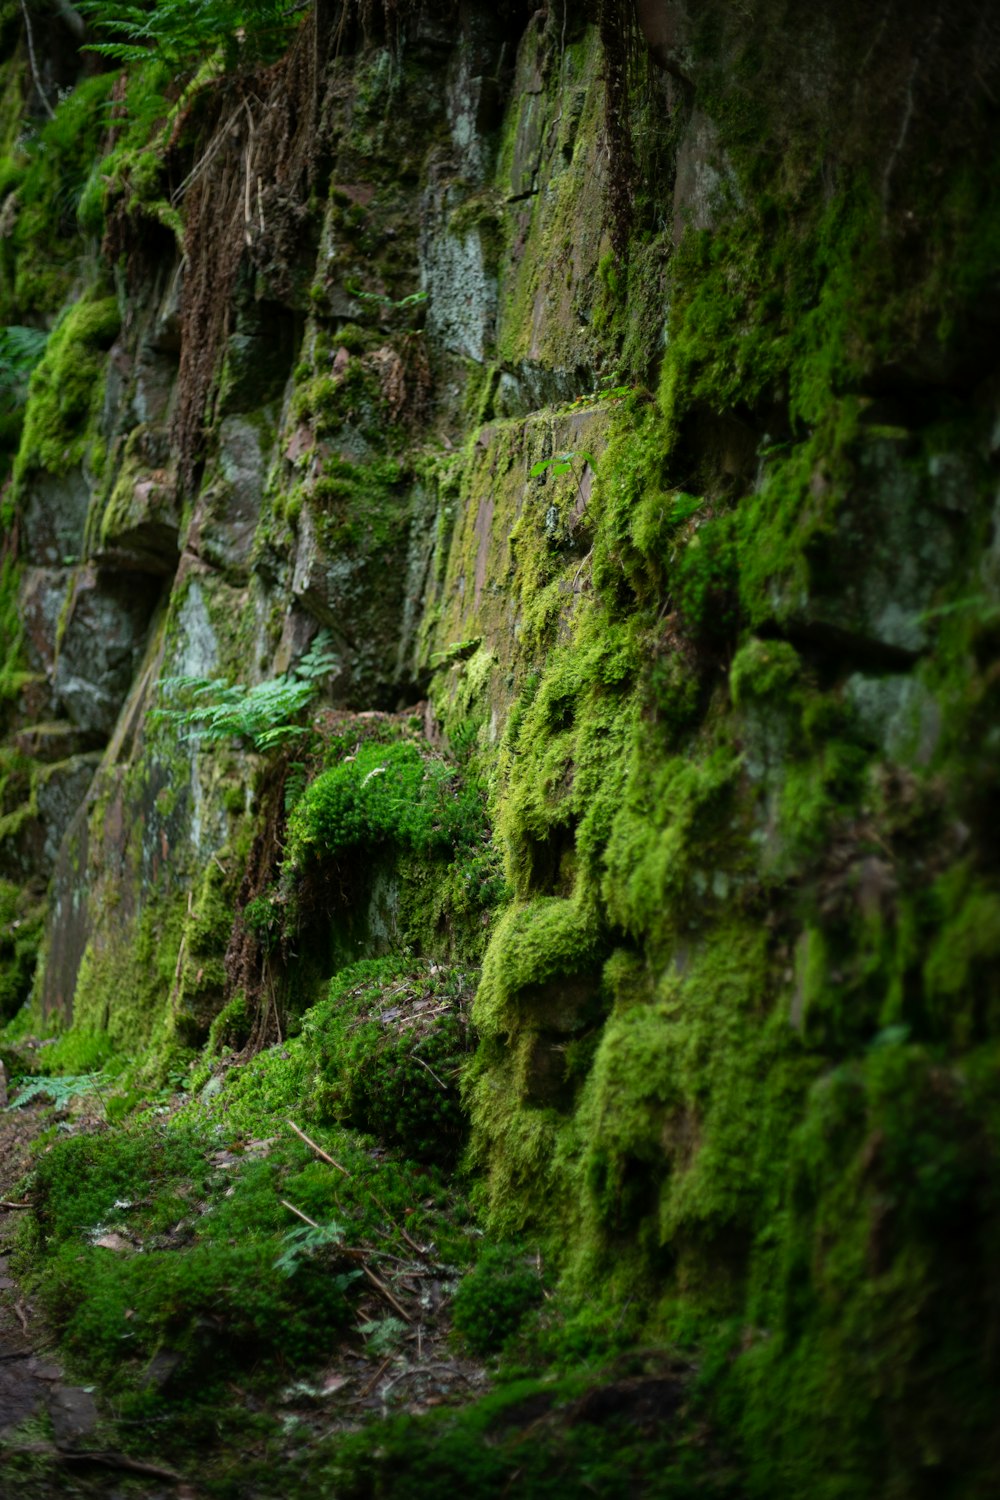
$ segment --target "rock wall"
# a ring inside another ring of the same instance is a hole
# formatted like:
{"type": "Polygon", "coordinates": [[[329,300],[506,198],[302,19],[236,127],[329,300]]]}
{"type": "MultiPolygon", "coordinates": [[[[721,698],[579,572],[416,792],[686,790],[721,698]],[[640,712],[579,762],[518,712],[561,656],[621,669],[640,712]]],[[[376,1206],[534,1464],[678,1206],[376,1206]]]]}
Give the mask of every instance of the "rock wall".
{"type": "Polygon", "coordinates": [[[638,0],[578,15],[563,7],[414,6],[388,41],[318,6],[286,57],[260,71],[244,109],[224,76],[188,89],[75,65],[75,89],[47,122],[25,48],[15,14],[5,23],[0,288],[5,324],[51,330],[12,436],[4,508],[2,872],[12,891],[2,1004],[13,1014],[31,974],[14,932],[48,885],[48,916],[30,1013],[146,1051],[153,1071],[185,1066],[232,990],[224,962],[261,837],[275,820],[274,757],[182,741],[173,722],[149,717],[171,676],[262,682],[292,667],[324,628],[338,659],[322,701],[339,726],[395,714],[484,780],[503,881],[484,869],[475,903],[427,908],[417,893],[447,880],[441,859],[364,849],[348,896],[313,904],[278,981],[288,1019],[344,959],[406,946],[431,957],[482,956],[468,1106],[489,1223],[557,1245],[565,1288],[614,1318],[728,1361],[726,1387],[752,1494],[988,1494],[996,1480],[996,1125],[1000,910],[992,818],[996,808],[998,211],[993,154],[1000,33],[985,6],[754,7],[638,0]]]}

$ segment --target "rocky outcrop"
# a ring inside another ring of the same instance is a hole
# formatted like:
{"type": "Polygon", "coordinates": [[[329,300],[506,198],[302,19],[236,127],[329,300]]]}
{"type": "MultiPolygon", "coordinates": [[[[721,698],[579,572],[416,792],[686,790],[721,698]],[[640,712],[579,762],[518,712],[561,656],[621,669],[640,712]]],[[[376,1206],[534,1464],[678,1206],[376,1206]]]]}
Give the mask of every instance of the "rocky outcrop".
{"type": "MultiPolygon", "coordinates": [[[[36,1008],[163,1061],[201,1046],[258,931],[286,923],[268,961],[274,1022],[350,959],[406,948],[447,963],[459,952],[483,961],[474,1015],[482,1042],[468,1085],[475,1159],[494,1228],[542,1237],[576,1294],[597,1284],[610,1307],[641,1299],[651,1337],[689,1336],[726,1355],[728,1408],[739,1413],[750,1493],[882,1493],[917,1494],[938,1475],[997,1474],[990,1265],[1000,918],[992,818],[996,805],[998,295],[992,141],[1000,48],[982,7],[738,7],[638,0],[589,15],[461,5],[455,27],[417,5],[396,37],[332,45],[322,8],[235,115],[211,85],[130,150],[153,152],[106,197],[104,230],[125,256],[114,271],[68,231],[75,293],[33,381],[13,473],[4,582],[24,625],[5,639],[10,774],[3,784],[3,875],[52,885],[36,1008]],[[322,769],[322,752],[256,751],[247,736],[202,749],[157,713],[176,677],[260,684],[290,671],[319,638],[336,657],[312,710],[344,766],[369,739],[411,733],[481,777],[504,875],[444,860],[430,833],[372,831],[296,865],[284,851],[288,808],[322,769]],[[96,376],[64,409],[53,399],[76,362],[96,376]]],[[[57,315],[3,283],[8,323],[57,315]]],[[[265,1006],[256,1039],[278,1036],[265,1006]]]]}

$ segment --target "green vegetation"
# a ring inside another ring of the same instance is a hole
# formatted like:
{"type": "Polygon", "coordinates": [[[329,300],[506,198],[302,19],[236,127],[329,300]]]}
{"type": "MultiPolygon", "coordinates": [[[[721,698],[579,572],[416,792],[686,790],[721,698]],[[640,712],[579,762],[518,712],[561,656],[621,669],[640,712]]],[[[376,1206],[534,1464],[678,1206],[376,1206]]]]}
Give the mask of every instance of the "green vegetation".
{"type": "Polygon", "coordinates": [[[453,1164],[466,1138],[466,1120],[459,1093],[459,1078],[473,1045],[466,1009],[474,987],[474,975],[436,965],[418,967],[392,958],[378,961],[364,961],[341,972],[331,982],[326,1000],[313,1008],[303,1022],[303,1037],[314,1062],[313,1109],[369,1134],[417,1159],[453,1164]]]}
{"type": "Polygon", "coordinates": [[[480,1354],[496,1354],[519,1328],[529,1311],[542,1301],[542,1289],[537,1270],[524,1255],[511,1246],[496,1246],[485,1249],[478,1259],[475,1268],[464,1277],[456,1293],[454,1307],[454,1324],[457,1331],[473,1351],[480,1354]]]}
{"type": "MultiPolygon", "coordinates": [[[[649,1495],[987,1500],[1000,1483],[995,1404],[1000,898],[995,852],[1000,570],[993,354],[999,206],[984,120],[995,66],[974,25],[894,38],[902,87],[859,11],[800,39],[781,5],[693,7],[684,60],[699,107],[665,103],[632,56],[630,6],[603,6],[601,31],[549,6],[496,61],[495,81],[516,80],[481,162],[460,162],[464,125],[491,117],[490,93],[456,126],[424,52],[407,48],[404,5],[343,6],[328,55],[322,26],[286,75],[295,105],[254,115],[242,63],[276,57],[299,19],[291,6],[116,6],[94,3],[99,52],[127,66],[102,160],[112,75],[84,79],[45,124],[20,131],[24,63],[5,76],[0,173],[0,379],[20,443],[5,512],[8,536],[31,485],[82,470],[117,501],[144,477],[135,424],[116,491],[104,458],[141,406],[148,370],[118,399],[107,354],[142,364],[156,306],[112,295],[96,237],[129,219],[115,287],[143,283],[143,255],[185,232],[183,190],[231,122],[278,135],[273,171],[255,182],[250,144],[233,177],[229,375],[206,410],[207,468],[182,518],[182,580],[152,631],[140,685],[61,863],[55,899],[81,919],[72,1024],[46,1052],[17,1049],[40,1014],[42,905],[13,879],[46,779],[18,740],[0,750],[0,814],[12,879],[0,885],[0,1012],[20,1103],[49,1097],[71,1116],[37,1155],[18,1261],[79,1369],[100,1380],[126,1425],[156,1418],[169,1451],[251,1430],[245,1407],[367,1350],[423,1405],[421,1341],[363,1271],[405,1282],[474,1389],[487,1360],[492,1390],[343,1436],[369,1409],[322,1407],[308,1438],[262,1436],[287,1495],[649,1495]],[[288,330],[288,399],[244,414],[255,454],[232,480],[212,448],[258,320],[288,330]],[[343,663],[322,636],[296,668],[251,687],[306,615],[335,622],[343,663]],[[439,334],[449,303],[490,329],[481,364],[439,334]],[[454,254],[483,250],[483,280],[426,253],[435,223],[454,254]],[[426,331],[407,330],[419,264],[431,287],[426,331]],[[157,680],[160,662],[206,659],[220,675],[157,680]],[[177,75],[201,61],[200,82],[178,96],[177,75]],[[143,718],[154,691],[187,694],[143,718]],[[208,556],[206,517],[225,540],[208,556]]],[[[13,543],[0,573],[1,691],[16,735],[31,713],[13,543]]],[[[228,1455],[207,1462],[219,1496],[248,1489],[228,1455]]],[[[156,332],[156,380],[177,350],[156,332]]]]}
{"type": "Polygon", "coordinates": [[[145,61],[151,51],[170,65],[188,64],[193,67],[208,52],[220,47],[228,68],[248,59],[270,59],[278,55],[287,43],[290,30],[298,23],[301,7],[286,0],[201,0],[197,5],[188,0],[168,0],[148,10],[132,4],[117,4],[112,0],[78,0],[78,9],[90,18],[100,41],[87,43],[88,49],[120,63],[145,61]]]}
{"type": "Polygon", "coordinates": [[[321,682],[338,668],[338,658],[330,647],[330,632],[321,630],[308,650],[291,671],[246,688],[241,684],[230,684],[223,680],[183,676],[161,679],[160,690],[167,697],[182,696],[195,701],[185,707],[153,709],[153,719],[177,727],[185,738],[211,745],[227,739],[246,740],[258,751],[267,751],[310,732],[307,726],[293,722],[317,694],[321,682]]]}
{"type": "Polygon", "coordinates": [[[331,859],[361,846],[375,848],[387,844],[425,856],[455,851],[482,838],[482,806],[479,791],[444,760],[428,757],[411,741],[392,743],[363,743],[355,753],[324,771],[309,785],[290,816],[286,863],[289,868],[301,867],[311,858],[331,859]]]}

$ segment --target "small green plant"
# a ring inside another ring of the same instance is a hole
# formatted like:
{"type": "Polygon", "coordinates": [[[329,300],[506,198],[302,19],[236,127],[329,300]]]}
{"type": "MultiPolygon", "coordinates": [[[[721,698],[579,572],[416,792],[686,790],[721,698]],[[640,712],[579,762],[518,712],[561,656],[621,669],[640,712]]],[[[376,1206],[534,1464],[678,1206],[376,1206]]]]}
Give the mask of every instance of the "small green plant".
{"type": "Polygon", "coordinates": [[[28,383],[32,371],[40,361],[45,351],[48,335],[44,330],[16,325],[11,325],[0,329],[0,406],[15,410],[23,405],[26,399],[28,383]]]}
{"type": "Polygon", "coordinates": [[[152,710],[150,718],[177,726],[185,739],[214,743],[227,739],[249,740],[257,751],[267,751],[308,732],[307,727],[294,721],[313,698],[322,679],[336,670],[340,662],[330,646],[330,632],[321,630],[309,650],[293,670],[248,688],[239,683],[230,685],[224,680],[180,676],[164,679],[161,690],[168,696],[186,695],[192,701],[183,707],[162,707],[152,710]]]}
{"type": "Polygon", "coordinates": [[[584,465],[596,466],[592,455],[585,453],[565,452],[540,461],[532,465],[530,472],[531,477],[539,477],[548,470],[554,478],[574,470],[574,464],[577,459],[582,460],[584,465]]]}
{"type": "Polygon", "coordinates": [[[24,1080],[18,1085],[17,1094],[7,1108],[11,1110],[22,1107],[40,1098],[45,1098],[57,1109],[63,1108],[69,1100],[100,1091],[100,1087],[108,1078],[103,1072],[73,1076],[55,1077],[37,1077],[24,1080]]]}
{"type": "Polygon", "coordinates": [[[350,295],[361,301],[372,302],[394,310],[405,309],[418,306],[426,302],[429,296],[427,291],[421,290],[399,299],[394,299],[386,295],[362,291],[356,284],[346,283],[346,289],[350,295]]]}
{"type": "Polygon", "coordinates": [[[171,0],[151,6],[116,3],[111,0],[77,0],[77,9],[89,18],[101,40],[87,44],[87,49],[120,63],[147,60],[153,53],[171,65],[192,63],[217,46],[222,48],[227,67],[231,68],[243,60],[277,55],[305,8],[288,0],[199,0],[171,0]]]}
{"type": "Polygon", "coordinates": [[[466,1275],[458,1287],[454,1301],[454,1326],[474,1353],[491,1354],[499,1352],[504,1344],[517,1330],[528,1314],[543,1299],[542,1285],[537,1272],[517,1249],[510,1246],[498,1245],[486,1248],[473,1270],[466,1275]]]}
{"type": "MultiPolygon", "coordinates": [[[[284,1248],[274,1263],[275,1268],[288,1277],[293,1276],[303,1261],[313,1259],[329,1249],[342,1247],[345,1230],[341,1224],[331,1221],[324,1224],[301,1224],[288,1231],[283,1237],[284,1248]]],[[[353,1271],[338,1278],[339,1289],[343,1290],[361,1273],[353,1271]]]]}
{"type": "Polygon", "coordinates": [[[379,1320],[363,1322],[359,1327],[359,1332],[366,1338],[366,1353],[375,1358],[384,1358],[393,1352],[406,1330],[406,1324],[396,1317],[388,1316],[379,1320]]]}

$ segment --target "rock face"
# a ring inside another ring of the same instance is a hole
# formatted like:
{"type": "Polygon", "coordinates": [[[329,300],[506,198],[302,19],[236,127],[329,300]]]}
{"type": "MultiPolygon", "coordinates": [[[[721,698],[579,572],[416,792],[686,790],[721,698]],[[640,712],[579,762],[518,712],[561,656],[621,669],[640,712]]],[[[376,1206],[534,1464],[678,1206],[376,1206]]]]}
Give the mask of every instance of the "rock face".
{"type": "Polygon", "coordinates": [[[406,947],[445,959],[463,942],[483,969],[474,1015],[482,1042],[469,1092],[475,1153],[494,1225],[548,1238],[568,1280],[620,1307],[640,1289],[653,1337],[738,1327],[730,1378],[753,1494],[915,1494],[964,1474],[1000,1479],[995,1413],[996,1049],[1000,1017],[1000,908],[995,845],[1000,584],[997,203],[992,144],[1000,49],[982,6],[815,7],[637,2],[589,8],[460,6],[454,27],[420,4],[396,37],[334,49],[318,6],[288,57],[255,79],[260,117],[231,119],[207,88],[198,118],[151,125],[94,210],[116,269],[64,218],[4,240],[0,284],[7,325],[56,325],[30,387],[4,511],[2,875],[50,891],[35,1010],[162,1058],[202,1044],[231,982],[245,905],[267,899],[299,914],[301,942],[280,975],[292,1011],[345,959],[406,947]],[[276,752],[254,754],[245,738],[201,750],[155,714],[173,677],[260,684],[294,668],[323,630],[334,658],[316,701],[351,753],[391,717],[479,770],[506,874],[471,939],[442,916],[443,867],[414,844],[392,859],[373,833],[344,861],[265,883],[283,834],[276,752]]]}

